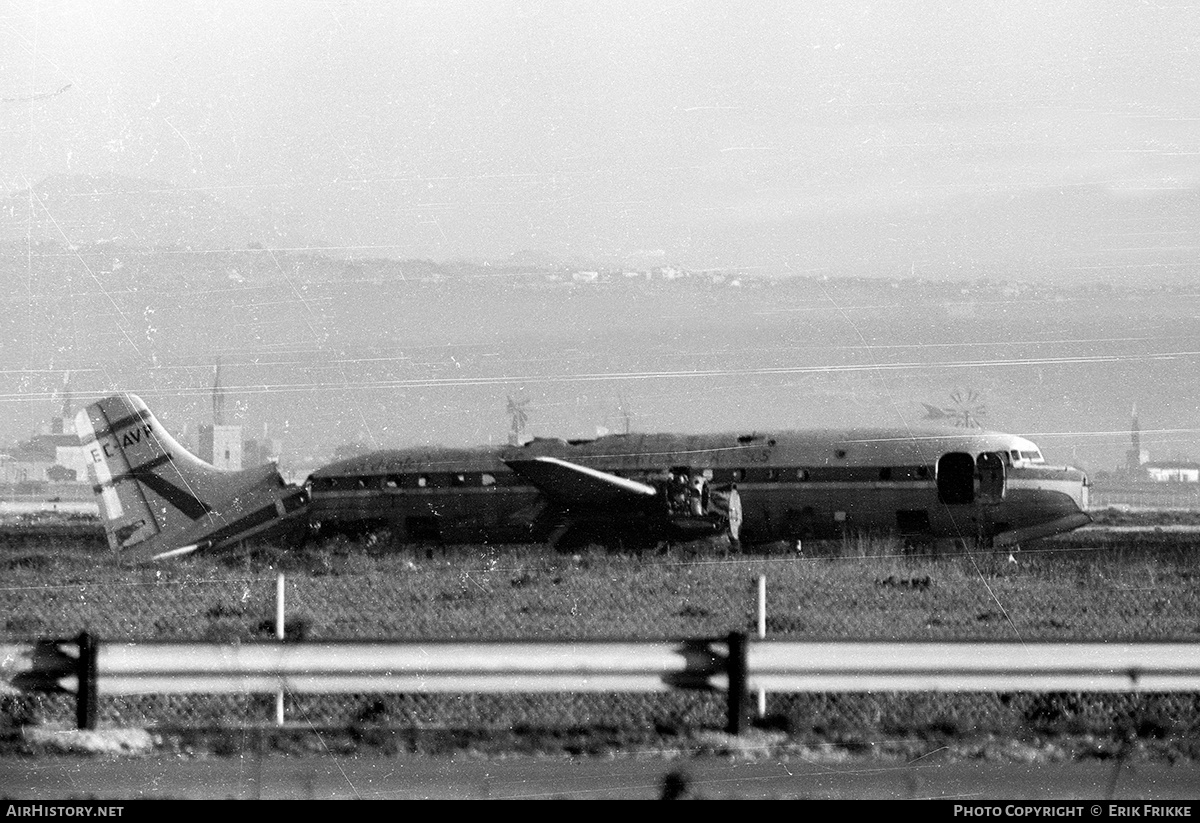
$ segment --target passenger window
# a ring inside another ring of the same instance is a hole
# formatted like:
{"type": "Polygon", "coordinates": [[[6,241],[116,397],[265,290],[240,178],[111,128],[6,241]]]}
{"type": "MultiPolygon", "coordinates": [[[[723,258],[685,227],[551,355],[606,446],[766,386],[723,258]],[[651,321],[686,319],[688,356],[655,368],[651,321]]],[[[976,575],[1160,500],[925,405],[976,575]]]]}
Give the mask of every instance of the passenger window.
{"type": "Polygon", "coordinates": [[[495,477],[492,475],[487,473],[481,474],[481,486],[487,487],[495,485],[496,481],[495,477]]]}
{"type": "Polygon", "coordinates": [[[417,486],[423,488],[429,486],[428,476],[422,475],[417,478],[417,486]]]}

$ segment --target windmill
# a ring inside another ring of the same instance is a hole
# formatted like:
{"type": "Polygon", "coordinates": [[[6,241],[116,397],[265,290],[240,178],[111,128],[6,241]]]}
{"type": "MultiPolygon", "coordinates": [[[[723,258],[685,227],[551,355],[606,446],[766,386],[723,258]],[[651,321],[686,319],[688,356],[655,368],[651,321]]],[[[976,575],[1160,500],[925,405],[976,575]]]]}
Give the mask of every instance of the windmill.
{"type": "Polygon", "coordinates": [[[631,414],[626,400],[623,395],[619,395],[619,404],[618,409],[623,421],[625,434],[630,434],[631,430],[631,414]]]}
{"type": "Polygon", "coordinates": [[[623,394],[619,394],[614,409],[606,418],[605,423],[607,425],[597,427],[599,435],[601,427],[606,435],[609,431],[607,424],[612,417],[619,418],[623,433],[628,435],[631,431],[631,413],[623,394]]]}
{"type": "Polygon", "coordinates": [[[509,444],[514,445],[520,445],[522,441],[522,436],[528,420],[526,408],[529,402],[528,397],[517,401],[510,394],[507,399],[507,413],[510,419],[509,444]]]}
{"type": "Polygon", "coordinates": [[[967,428],[984,428],[980,419],[986,416],[986,408],[983,404],[982,397],[977,391],[956,389],[950,395],[951,405],[941,407],[926,403],[922,403],[926,410],[924,419],[948,422],[958,427],[967,428]]]}

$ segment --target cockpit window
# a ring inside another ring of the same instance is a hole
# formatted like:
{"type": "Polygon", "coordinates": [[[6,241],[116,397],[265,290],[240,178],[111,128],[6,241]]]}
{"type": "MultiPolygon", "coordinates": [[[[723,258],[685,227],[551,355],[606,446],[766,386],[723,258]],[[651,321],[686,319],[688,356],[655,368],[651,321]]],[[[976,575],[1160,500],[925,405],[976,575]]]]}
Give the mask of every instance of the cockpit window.
{"type": "Polygon", "coordinates": [[[1010,453],[1011,457],[1014,462],[1023,461],[1035,463],[1043,463],[1044,459],[1039,450],[1019,450],[1013,449],[1010,453]]]}

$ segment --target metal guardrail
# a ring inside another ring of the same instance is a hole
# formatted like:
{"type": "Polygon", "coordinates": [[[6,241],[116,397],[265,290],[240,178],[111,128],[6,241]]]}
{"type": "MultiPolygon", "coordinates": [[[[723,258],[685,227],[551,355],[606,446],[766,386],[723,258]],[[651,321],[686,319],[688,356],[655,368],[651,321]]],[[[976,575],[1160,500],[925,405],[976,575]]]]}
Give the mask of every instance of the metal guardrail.
{"type": "Polygon", "coordinates": [[[1032,642],[1007,641],[891,642],[825,642],[757,641],[750,645],[747,662],[751,687],[778,692],[825,691],[1048,691],[1141,692],[1200,691],[1200,642],[1032,642]]]}
{"type": "Polygon", "coordinates": [[[737,631],[724,638],[671,641],[454,642],[436,641],[256,642],[248,643],[176,642],[100,643],[85,632],[74,639],[0,646],[0,692],[54,691],[78,694],[77,718],[80,728],[94,728],[98,696],[173,693],[659,691],[682,689],[722,691],[728,694],[728,730],[737,734],[747,722],[749,692],[976,691],[1200,691],[1200,642],[864,642],[750,640],[737,631]]]}
{"type": "Polygon", "coordinates": [[[32,644],[0,645],[0,694],[51,692],[69,692],[77,695],[76,708],[77,727],[81,729],[94,729],[98,696],[98,643],[92,635],[84,632],[72,640],[42,640],[32,644]]]}
{"type": "Polygon", "coordinates": [[[553,644],[522,642],[352,642],[326,642],[230,644],[106,644],[99,653],[102,694],[273,692],[278,689],[303,693],[373,692],[664,691],[676,688],[725,688],[708,682],[723,679],[727,668],[722,644],[695,641],[653,643],[586,641],[553,644]]]}

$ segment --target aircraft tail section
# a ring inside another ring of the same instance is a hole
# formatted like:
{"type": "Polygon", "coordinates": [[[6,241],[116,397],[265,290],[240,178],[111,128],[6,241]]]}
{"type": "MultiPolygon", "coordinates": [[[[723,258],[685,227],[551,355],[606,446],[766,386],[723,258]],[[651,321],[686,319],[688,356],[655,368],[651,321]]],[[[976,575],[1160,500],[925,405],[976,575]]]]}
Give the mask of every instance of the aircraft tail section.
{"type": "Polygon", "coordinates": [[[131,394],[117,394],[92,404],[77,414],[76,427],[91,474],[109,544],[122,560],[149,562],[202,550],[216,550],[298,525],[308,509],[306,490],[284,482],[273,463],[242,471],[221,470],[191,454],[163,429],[142,400],[131,394]]]}

